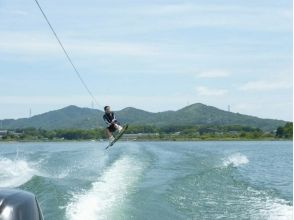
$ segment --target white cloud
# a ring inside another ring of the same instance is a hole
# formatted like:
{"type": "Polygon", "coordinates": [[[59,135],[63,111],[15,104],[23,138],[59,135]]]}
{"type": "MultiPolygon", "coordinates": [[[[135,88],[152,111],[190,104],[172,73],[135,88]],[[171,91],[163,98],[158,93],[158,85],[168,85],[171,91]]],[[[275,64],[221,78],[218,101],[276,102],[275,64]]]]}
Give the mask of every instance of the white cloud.
{"type": "MultiPolygon", "coordinates": [[[[170,67],[173,65],[181,65],[179,60],[206,60],[210,57],[209,52],[202,50],[196,51],[198,52],[183,50],[181,45],[165,43],[121,41],[103,41],[95,40],[94,38],[90,39],[87,37],[77,39],[67,33],[60,38],[65,48],[71,56],[80,57],[79,62],[86,62],[97,55],[102,62],[103,59],[110,60],[107,56],[111,56],[115,58],[120,56],[127,57],[131,57],[136,59],[140,59],[144,62],[155,62],[156,65],[149,65],[148,68],[151,68],[159,64],[160,67],[170,67]],[[85,55],[89,58],[90,59],[85,59],[85,55]]],[[[64,57],[61,49],[54,37],[50,32],[48,33],[24,32],[6,32],[0,32],[0,60],[11,60],[16,61],[15,56],[19,56],[17,60],[33,61],[37,59],[41,59],[45,57],[64,57]]],[[[179,71],[176,71],[182,74],[183,70],[179,71]]],[[[163,73],[162,68],[160,73],[163,73]]]]}
{"type": "MultiPolygon", "coordinates": [[[[182,29],[200,27],[220,27],[244,29],[264,31],[284,31],[291,32],[291,26],[292,12],[290,8],[268,7],[258,6],[253,8],[251,5],[233,5],[211,4],[193,4],[181,3],[179,4],[167,4],[147,5],[144,7],[134,7],[126,8],[126,10],[130,16],[149,16],[156,17],[156,24],[151,26],[149,25],[141,27],[148,31],[155,30],[182,29]],[[177,18],[175,19],[169,19],[171,18],[177,18]],[[257,18],[259,22],[256,22],[257,18]]],[[[137,30],[141,30],[140,27],[137,27],[137,30]]]]}
{"type": "MultiPolygon", "coordinates": [[[[145,43],[118,42],[104,41],[99,41],[79,40],[75,41],[66,39],[63,43],[66,49],[76,54],[80,54],[117,55],[140,56],[153,56],[160,53],[159,49],[151,44],[145,43]]],[[[44,55],[61,54],[61,52],[58,44],[54,37],[46,35],[47,38],[39,34],[32,33],[2,32],[0,34],[0,50],[2,53],[24,55],[44,55]],[[21,41],[18,39],[22,39],[21,41]]]]}
{"type": "Polygon", "coordinates": [[[223,70],[206,70],[208,71],[204,71],[197,73],[197,77],[202,78],[218,78],[227,77],[231,74],[227,71],[223,70]]]}
{"type": "Polygon", "coordinates": [[[25,16],[23,15],[28,15],[28,12],[23,10],[14,10],[10,11],[11,14],[25,16]]]}
{"type": "Polygon", "coordinates": [[[240,87],[239,89],[243,91],[269,91],[274,90],[287,89],[292,88],[292,84],[291,81],[273,81],[259,80],[261,81],[256,81],[248,82],[240,87]]]}
{"type": "Polygon", "coordinates": [[[224,89],[213,89],[206,87],[202,86],[198,86],[196,89],[197,94],[201,96],[221,96],[225,95],[228,91],[224,89]]]}

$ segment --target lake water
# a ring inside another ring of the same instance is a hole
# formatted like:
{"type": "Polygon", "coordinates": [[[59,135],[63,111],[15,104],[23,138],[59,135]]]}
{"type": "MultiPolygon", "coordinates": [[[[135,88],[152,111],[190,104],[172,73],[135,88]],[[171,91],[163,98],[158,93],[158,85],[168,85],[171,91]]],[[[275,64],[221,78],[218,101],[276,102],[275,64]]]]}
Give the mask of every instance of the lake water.
{"type": "Polygon", "coordinates": [[[35,193],[39,202],[46,220],[57,220],[128,219],[151,220],[175,219],[292,219],[292,184],[292,142],[283,141],[279,142],[225,142],[119,142],[110,149],[105,151],[106,142],[16,143],[0,143],[0,187],[15,187],[35,193]]]}

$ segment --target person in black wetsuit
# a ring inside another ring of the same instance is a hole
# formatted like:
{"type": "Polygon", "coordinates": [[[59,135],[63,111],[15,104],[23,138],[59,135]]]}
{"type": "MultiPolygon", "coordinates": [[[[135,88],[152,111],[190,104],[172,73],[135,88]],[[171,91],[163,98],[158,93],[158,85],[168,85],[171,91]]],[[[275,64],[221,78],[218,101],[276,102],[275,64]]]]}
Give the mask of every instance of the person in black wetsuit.
{"type": "Polygon", "coordinates": [[[111,134],[117,130],[120,132],[122,130],[122,126],[119,125],[119,123],[116,118],[114,113],[111,111],[110,106],[105,106],[104,108],[105,114],[103,115],[103,119],[105,122],[107,126],[106,131],[109,138],[110,143],[111,142],[114,140],[113,134],[111,134]]]}

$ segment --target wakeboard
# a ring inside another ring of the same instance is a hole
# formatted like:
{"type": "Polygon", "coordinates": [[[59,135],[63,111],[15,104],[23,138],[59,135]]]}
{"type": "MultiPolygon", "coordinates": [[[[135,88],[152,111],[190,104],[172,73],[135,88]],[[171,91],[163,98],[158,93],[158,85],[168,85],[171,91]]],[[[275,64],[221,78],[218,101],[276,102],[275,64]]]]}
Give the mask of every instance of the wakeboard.
{"type": "Polygon", "coordinates": [[[121,131],[115,136],[114,140],[110,143],[109,144],[105,149],[107,149],[112,146],[115,144],[113,143],[115,143],[120,139],[127,129],[128,128],[128,124],[127,124],[125,125],[124,125],[121,131]]]}

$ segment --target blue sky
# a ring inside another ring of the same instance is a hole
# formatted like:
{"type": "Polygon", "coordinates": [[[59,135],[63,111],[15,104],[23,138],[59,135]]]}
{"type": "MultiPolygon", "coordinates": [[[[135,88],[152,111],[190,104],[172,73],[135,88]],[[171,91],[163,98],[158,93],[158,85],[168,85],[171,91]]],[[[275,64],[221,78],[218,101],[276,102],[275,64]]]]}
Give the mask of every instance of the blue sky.
{"type": "MultiPolygon", "coordinates": [[[[226,110],[230,104],[231,111],[266,118],[292,120],[292,0],[221,0],[217,1],[201,0],[186,1],[160,0],[139,1],[125,0],[116,1],[38,0],[43,8],[78,69],[99,103],[100,110],[105,105],[111,105],[115,111],[130,106],[154,112],[179,109],[187,105],[199,102],[226,110]]],[[[71,104],[91,108],[91,99],[71,68],[34,1],[8,0],[0,0],[0,119],[28,117],[30,107],[33,115],[61,108],[71,104]]]]}

